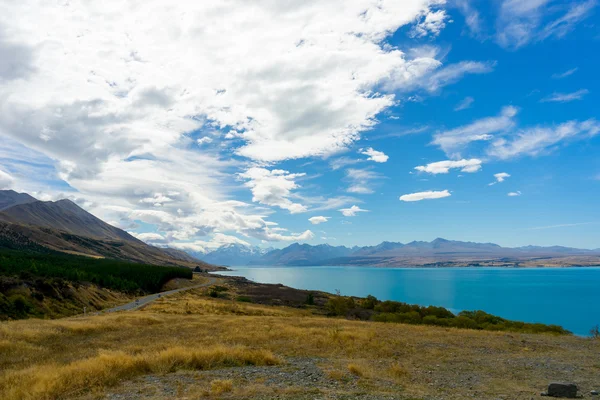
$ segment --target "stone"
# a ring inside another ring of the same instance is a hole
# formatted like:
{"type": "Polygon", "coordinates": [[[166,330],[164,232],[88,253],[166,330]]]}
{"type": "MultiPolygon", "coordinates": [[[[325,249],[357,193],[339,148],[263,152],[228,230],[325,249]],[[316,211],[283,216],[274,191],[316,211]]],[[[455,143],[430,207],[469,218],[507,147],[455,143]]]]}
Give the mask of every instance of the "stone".
{"type": "Polygon", "coordinates": [[[564,398],[577,398],[578,389],[577,385],[573,383],[557,382],[552,382],[548,387],[547,393],[549,397],[564,398]]]}
{"type": "Polygon", "coordinates": [[[593,396],[595,396],[599,395],[599,392],[595,390],[593,390],[589,393],[593,396]]]}

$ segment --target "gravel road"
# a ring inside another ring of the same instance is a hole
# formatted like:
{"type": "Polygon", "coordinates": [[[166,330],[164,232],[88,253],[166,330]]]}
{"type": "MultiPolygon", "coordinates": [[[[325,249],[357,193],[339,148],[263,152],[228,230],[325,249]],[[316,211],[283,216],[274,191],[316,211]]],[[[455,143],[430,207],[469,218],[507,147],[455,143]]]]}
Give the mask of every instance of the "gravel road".
{"type": "Polygon", "coordinates": [[[216,278],[209,278],[208,282],[194,286],[176,289],[159,293],[153,294],[147,296],[141,297],[132,302],[119,306],[104,310],[101,312],[131,311],[135,310],[154,301],[159,298],[180,292],[198,288],[210,286],[216,283],[219,280],[216,278]]]}

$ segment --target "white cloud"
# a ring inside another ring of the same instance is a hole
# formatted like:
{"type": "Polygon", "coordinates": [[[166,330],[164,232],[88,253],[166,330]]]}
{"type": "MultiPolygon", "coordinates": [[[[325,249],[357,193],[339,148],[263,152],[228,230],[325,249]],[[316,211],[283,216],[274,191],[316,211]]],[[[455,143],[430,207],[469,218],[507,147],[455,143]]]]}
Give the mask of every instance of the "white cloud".
{"type": "Polygon", "coordinates": [[[444,190],[442,191],[429,191],[413,193],[400,196],[399,200],[406,202],[413,202],[425,200],[438,199],[447,197],[452,196],[448,190],[444,190]]]}
{"type": "Polygon", "coordinates": [[[369,169],[360,169],[348,168],[346,172],[347,179],[352,182],[346,192],[360,194],[370,194],[374,192],[372,186],[374,181],[381,178],[381,175],[369,169]]]}
{"type": "Polygon", "coordinates": [[[347,157],[340,157],[330,161],[330,165],[332,169],[333,170],[337,170],[345,167],[349,165],[357,164],[358,163],[363,162],[363,160],[358,159],[354,159],[347,157]]]}
{"type": "Polygon", "coordinates": [[[501,5],[499,16],[496,24],[497,34],[497,40],[500,45],[507,48],[517,49],[531,42],[538,42],[553,37],[561,38],[574,29],[577,24],[587,18],[596,4],[596,0],[590,0],[582,2],[572,2],[564,13],[565,7],[556,6],[551,0],[504,0],[501,5]],[[560,12],[564,12],[560,17],[555,15],[560,12]]]}
{"type": "Polygon", "coordinates": [[[495,182],[490,183],[489,186],[495,185],[497,183],[501,183],[511,176],[511,175],[505,172],[500,172],[502,173],[498,173],[494,174],[495,182]]]}
{"type": "Polygon", "coordinates": [[[472,142],[479,141],[488,141],[494,138],[492,134],[510,129],[515,126],[514,118],[519,110],[515,107],[511,106],[505,106],[502,110],[499,116],[480,119],[470,124],[446,131],[435,134],[432,144],[437,145],[449,156],[455,156],[463,150],[468,145],[472,142]]]}
{"type": "Polygon", "coordinates": [[[14,178],[9,174],[5,172],[0,169],[0,189],[5,189],[11,187],[14,181],[14,178]]]}
{"type": "Polygon", "coordinates": [[[445,10],[438,10],[436,11],[431,11],[426,14],[421,21],[414,26],[410,32],[409,36],[414,37],[423,37],[429,35],[434,36],[438,36],[445,27],[448,16],[445,10]]]}
{"type": "Polygon", "coordinates": [[[213,140],[211,137],[207,136],[197,139],[197,144],[200,145],[208,144],[213,142],[213,140]]]}
{"type": "MultiPolygon", "coordinates": [[[[378,123],[377,116],[398,101],[391,91],[420,89],[435,91],[467,74],[490,72],[490,63],[462,62],[445,66],[439,61],[444,55],[434,53],[417,55],[389,46],[386,40],[400,28],[428,15],[441,1],[421,0],[363,2],[354,0],[287,2],[252,2],[233,0],[225,7],[216,1],[182,2],[151,0],[133,7],[130,2],[46,2],[23,0],[4,3],[0,15],[0,60],[11,60],[0,65],[0,149],[11,140],[44,157],[44,172],[60,178],[99,216],[127,227],[142,219],[156,225],[169,245],[181,242],[199,243],[198,236],[211,237],[220,232],[267,241],[308,239],[312,232],[284,236],[269,220],[270,209],[234,201],[242,177],[258,203],[299,213],[307,208],[294,199],[298,174],[278,173],[270,163],[301,157],[322,157],[346,150],[378,123]],[[229,146],[197,146],[196,132],[210,132],[210,138],[229,146]],[[261,173],[242,172],[251,161],[261,173]]],[[[63,192],[47,187],[45,174],[26,184],[54,196],[63,192]]],[[[349,202],[341,198],[325,199],[319,207],[345,207],[349,202]]],[[[21,184],[26,169],[15,171],[12,163],[10,171],[21,184]]],[[[434,33],[442,24],[431,23],[427,29],[434,33]]],[[[30,156],[19,150],[20,161],[30,156]]]]}
{"type": "Polygon", "coordinates": [[[368,212],[368,210],[362,209],[359,207],[355,205],[354,205],[349,208],[341,209],[337,210],[340,211],[344,216],[349,217],[353,217],[357,215],[357,213],[364,212],[368,212]]]}
{"type": "Polygon", "coordinates": [[[510,197],[516,197],[521,196],[522,193],[519,191],[515,191],[517,192],[509,192],[508,195],[510,197]]]}
{"type": "Polygon", "coordinates": [[[450,3],[458,8],[461,13],[465,17],[465,22],[469,29],[472,36],[479,38],[483,38],[483,22],[480,14],[477,9],[474,8],[470,0],[454,0],[450,3]]]}
{"type": "Polygon", "coordinates": [[[287,171],[277,169],[273,170],[257,167],[252,167],[245,172],[240,174],[240,177],[249,181],[244,184],[251,189],[253,196],[253,201],[266,205],[273,206],[288,210],[291,214],[306,212],[307,208],[301,204],[292,202],[289,198],[292,190],[301,187],[295,183],[294,179],[305,175],[304,173],[296,174],[291,174],[287,171]]]}
{"type": "Polygon", "coordinates": [[[315,216],[308,219],[309,220],[311,224],[316,225],[327,222],[328,221],[330,217],[320,216],[315,216]]]}
{"type": "Polygon", "coordinates": [[[359,150],[361,154],[369,156],[368,160],[373,161],[379,163],[384,163],[388,161],[389,157],[384,153],[380,151],[374,150],[375,149],[369,147],[369,148],[365,149],[361,149],[359,150]]]}
{"type": "Polygon", "coordinates": [[[415,167],[416,170],[432,174],[444,174],[448,173],[450,169],[460,169],[461,172],[472,173],[480,171],[482,166],[482,160],[476,159],[463,159],[454,161],[450,160],[443,161],[431,163],[424,166],[419,166],[415,167]]]}
{"type": "Polygon", "coordinates": [[[507,159],[524,155],[536,156],[553,150],[558,145],[563,142],[576,140],[597,135],[600,131],[600,123],[593,119],[581,122],[575,121],[571,121],[552,127],[537,127],[522,129],[511,135],[506,138],[500,138],[492,142],[487,151],[488,155],[501,159],[507,159]]]}
{"type": "Polygon", "coordinates": [[[455,106],[454,111],[459,111],[471,108],[471,107],[474,102],[474,98],[469,96],[467,97],[466,97],[460,102],[455,106]]]}
{"type": "Polygon", "coordinates": [[[495,66],[495,62],[486,62],[464,61],[442,67],[442,64],[433,57],[438,50],[434,50],[431,55],[414,59],[410,71],[400,71],[401,73],[394,72],[387,78],[382,80],[383,86],[386,90],[412,91],[417,89],[421,89],[431,92],[436,92],[446,86],[454,83],[461,79],[468,74],[484,74],[492,72],[495,66]]]}
{"type": "Polygon", "coordinates": [[[554,79],[562,79],[572,75],[576,72],[577,72],[579,68],[577,67],[575,67],[564,72],[560,73],[553,74],[552,77],[554,79]]]}
{"type": "Polygon", "coordinates": [[[554,93],[551,95],[540,100],[542,102],[561,102],[561,103],[574,101],[583,99],[584,96],[590,92],[586,89],[582,89],[575,92],[569,93],[554,93]]]}
{"type": "Polygon", "coordinates": [[[153,244],[166,243],[166,238],[162,235],[158,233],[148,232],[144,233],[141,233],[129,232],[138,239],[150,244],[153,244]]]}

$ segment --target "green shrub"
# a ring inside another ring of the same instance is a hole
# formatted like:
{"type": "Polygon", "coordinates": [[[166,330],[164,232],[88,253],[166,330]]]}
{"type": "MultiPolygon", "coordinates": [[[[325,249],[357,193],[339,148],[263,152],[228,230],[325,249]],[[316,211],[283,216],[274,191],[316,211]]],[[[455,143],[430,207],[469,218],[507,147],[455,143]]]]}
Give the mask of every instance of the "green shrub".
{"type": "Polygon", "coordinates": [[[305,304],[309,305],[313,305],[315,304],[314,300],[314,296],[313,293],[308,293],[306,300],[305,299],[305,304]]]}
{"type": "Polygon", "coordinates": [[[350,310],[356,307],[355,303],[353,298],[348,297],[337,296],[329,298],[326,304],[326,307],[330,315],[342,316],[346,316],[350,310]]]}
{"type": "Polygon", "coordinates": [[[252,303],[252,299],[248,297],[244,296],[238,296],[236,300],[240,302],[243,302],[252,303]]]}

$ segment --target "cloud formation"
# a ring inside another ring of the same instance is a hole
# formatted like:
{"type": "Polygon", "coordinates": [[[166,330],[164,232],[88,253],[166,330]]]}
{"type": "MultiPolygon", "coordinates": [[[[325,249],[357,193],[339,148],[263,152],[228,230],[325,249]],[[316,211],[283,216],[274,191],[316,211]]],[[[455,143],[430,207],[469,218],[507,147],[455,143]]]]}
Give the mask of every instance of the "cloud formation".
{"type": "Polygon", "coordinates": [[[14,180],[14,178],[9,174],[0,169],[0,189],[6,189],[13,185],[12,184],[14,180]]]}
{"type": "Polygon", "coordinates": [[[492,117],[480,119],[470,124],[446,131],[436,133],[433,138],[432,144],[439,146],[448,156],[457,156],[467,146],[471,143],[477,141],[488,141],[493,138],[493,134],[511,129],[515,126],[514,117],[518,114],[518,109],[513,106],[505,106],[497,117],[492,117]]]}
{"type": "Polygon", "coordinates": [[[419,166],[415,167],[416,170],[432,174],[445,174],[449,173],[450,169],[460,169],[461,172],[472,173],[480,171],[482,167],[482,160],[476,159],[463,159],[454,161],[450,160],[443,161],[431,163],[424,166],[419,166]]]}
{"type": "Polygon", "coordinates": [[[370,147],[366,149],[361,149],[360,152],[361,154],[369,156],[370,157],[366,160],[373,161],[379,163],[384,163],[388,161],[389,157],[384,153],[380,151],[377,151],[370,147]]]}
{"type": "Polygon", "coordinates": [[[504,182],[505,180],[511,176],[511,175],[505,172],[500,172],[502,173],[498,173],[494,174],[495,182],[490,183],[489,186],[495,185],[495,184],[504,182]]]}
{"type": "Polygon", "coordinates": [[[522,195],[523,194],[519,191],[515,191],[517,192],[509,192],[507,195],[510,197],[517,197],[522,195]]]}
{"type": "Polygon", "coordinates": [[[362,209],[359,207],[355,205],[354,205],[349,208],[340,209],[337,211],[340,211],[344,216],[349,217],[353,217],[357,215],[358,213],[363,212],[368,212],[369,210],[362,209]]]}
{"type": "Polygon", "coordinates": [[[328,221],[330,217],[320,216],[315,216],[308,219],[311,224],[316,225],[327,222],[328,221]]]}
{"type": "Polygon", "coordinates": [[[569,93],[555,93],[540,100],[542,102],[558,102],[562,103],[569,102],[577,100],[582,100],[585,95],[589,93],[589,90],[585,89],[581,89],[577,91],[569,93]]]}
{"type": "Polygon", "coordinates": [[[425,200],[439,199],[451,196],[451,194],[447,189],[442,191],[429,191],[413,193],[400,196],[399,200],[406,202],[415,202],[425,200]]]}
{"type": "Polygon", "coordinates": [[[501,159],[508,159],[525,155],[534,156],[550,152],[558,145],[570,141],[579,140],[592,137],[596,135],[600,132],[600,124],[595,118],[581,122],[577,121],[571,121],[550,127],[535,127],[522,129],[511,135],[504,138],[500,138],[493,141],[487,150],[487,155],[501,159]]]}
{"type": "Polygon", "coordinates": [[[474,102],[474,98],[469,96],[467,96],[460,102],[455,106],[454,111],[460,111],[471,108],[471,107],[474,102]]]}
{"type": "Polygon", "coordinates": [[[245,172],[240,174],[240,177],[249,180],[244,184],[251,189],[253,196],[252,201],[269,206],[275,206],[290,211],[291,214],[306,212],[307,208],[301,204],[292,202],[289,198],[292,190],[299,188],[294,179],[306,175],[302,173],[298,174],[291,174],[287,171],[277,169],[273,170],[257,167],[252,167],[245,172]]]}
{"type": "Polygon", "coordinates": [[[511,49],[517,49],[533,42],[539,42],[552,37],[559,38],[563,37],[574,29],[576,25],[587,18],[597,4],[596,0],[589,0],[581,2],[572,2],[564,7],[556,6],[552,0],[505,0],[501,3],[499,16],[496,23],[497,41],[501,46],[511,49]]]}

